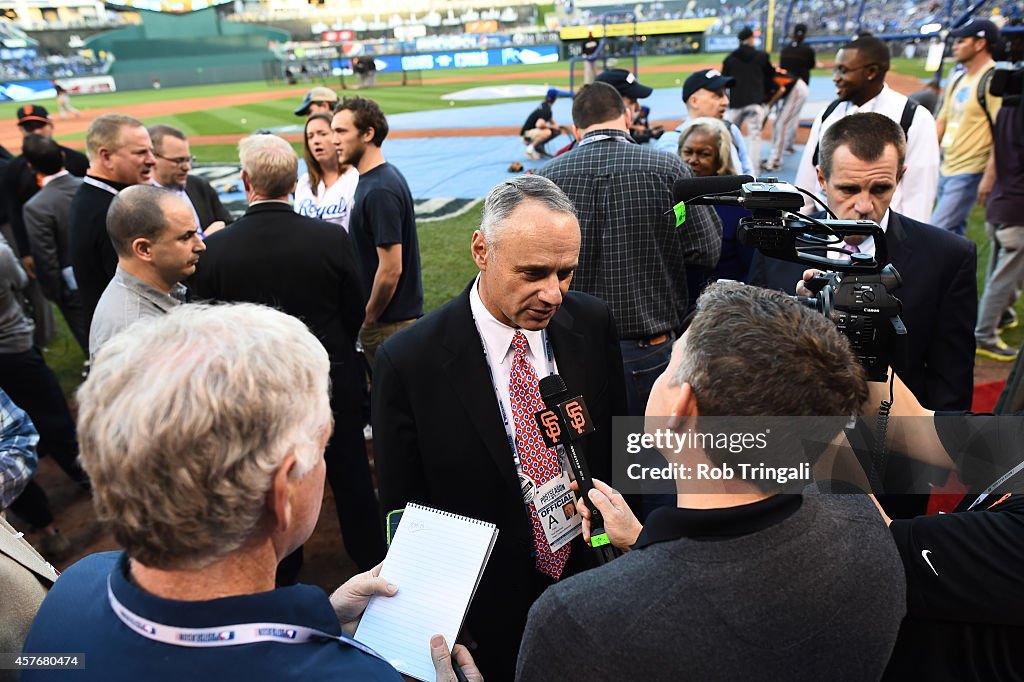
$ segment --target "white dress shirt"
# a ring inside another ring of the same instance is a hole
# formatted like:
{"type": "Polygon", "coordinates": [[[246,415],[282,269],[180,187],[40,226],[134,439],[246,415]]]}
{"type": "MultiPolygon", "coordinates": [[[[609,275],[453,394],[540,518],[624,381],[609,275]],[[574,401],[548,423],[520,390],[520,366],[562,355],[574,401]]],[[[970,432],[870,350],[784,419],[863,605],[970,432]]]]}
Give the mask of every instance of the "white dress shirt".
{"type": "MultiPolygon", "coordinates": [[[[932,115],[923,106],[918,106],[909,130],[905,165],[908,169],[897,186],[889,209],[913,219],[927,223],[930,219],[934,205],[939,175],[940,157],[935,121],[932,115]]],[[[812,158],[822,134],[828,127],[845,116],[860,112],[872,112],[882,114],[899,123],[908,98],[885,86],[879,94],[859,107],[848,101],[840,104],[824,123],[821,117],[824,112],[819,113],[814,122],[799,165],[795,181],[796,186],[816,193],[823,200],[812,158]]],[[[804,206],[804,212],[819,210],[808,198],[804,206]]]]}
{"type": "MultiPolygon", "coordinates": [[[[876,245],[873,237],[869,236],[861,243],[855,246],[859,253],[866,253],[874,258],[876,251],[876,245]]],[[[879,224],[883,234],[887,234],[887,230],[890,214],[890,209],[887,209],[882,218],[879,224]]],[[[849,253],[845,253],[846,260],[849,260],[849,253]]],[[[835,257],[832,253],[829,257],[835,257]]]]}
{"type": "Polygon", "coordinates": [[[490,372],[501,402],[509,421],[508,431],[514,439],[515,426],[512,416],[509,391],[511,368],[514,353],[512,342],[516,331],[522,331],[528,342],[527,358],[540,379],[558,371],[553,359],[549,366],[545,345],[545,332],[513,328],[499,321],[488,311],[478,292],[479,275],[470,290],[470,307],[479,333],[484,345],[490,372]]]}

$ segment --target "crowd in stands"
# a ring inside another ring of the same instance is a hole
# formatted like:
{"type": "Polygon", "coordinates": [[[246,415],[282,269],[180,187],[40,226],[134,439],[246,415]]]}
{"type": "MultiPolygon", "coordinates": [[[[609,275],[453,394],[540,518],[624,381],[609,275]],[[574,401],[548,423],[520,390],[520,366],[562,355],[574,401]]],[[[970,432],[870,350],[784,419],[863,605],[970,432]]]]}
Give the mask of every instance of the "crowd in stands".
{"type": "MultiPolygon", "coordinates": [[[[976,18],[951,34],[960,75],[949,79],[935,113],[888,87],[890,47],[870,34],[843,43],[832,71],[837,97],[815,119],[801,162],[804,184],[841,221],[870,221],[877,231],[825,229],[808,255],[827,256],[843,268],[887,265],[900,273],[900,313],[881,322],[900,342],[886,347],[881,381],[836,320],[794,300],[821,282],[805,264],[749,250],[736,235],[750,213],[739,202],[713,207],[691,199],[734,192],[786,153],[791,139],[785,119],[765,159],[759,149],[768,108],[805,94],[815,56],[798,24],[776,69],[747,26],[721,67],[681,75],[681,127],[656,133],[640,124],[651,89],[626,69],[608,69],[575,92],[571,113],[575,142],[552,155],[554,88],[522,126],[528,156],[545,164],[491,188],[465,254],[477,271],[460,294],[428,313],[413,197],[402,171],[387,159],[388,118],[377,101],[316,86],[302,100],[304,176],[292,145],[271,133],[253,133],[238,144],[247,211],[234,220],[207,182],[190,173],[195,158],[183,131],[110,112],[93,119],[86,134],[86,156],[58,144],[49,111],[32,103],[18,109],[22,154],[0,154],[5,233],[0,242],[0,502],[30,528],[25,538],[0,525],[0,565],[6,570],[2,646],[28,655],[84,653],[83,680],[400,679],[410,661],[386,658],[358,640],[370,601],[404,600],[419,576],[386,573],[391,511],[416,502],[498,528],[456,642],[430,631],[409,644],[441,680],[684,679],[988,680],[1024,677],[1019,639],[1024,611],[1024,467],[1019,464],[1024,422],[971,414],[975,354],[1011,362],[1018,352],[1001,341],[1024,283],[1024,121],[1017,103],[992,90],[997,25],[976,18]],[[50,454],[93,502],[97,518],[121,549],[87,556],[58,576],[25,540],[54,560],[72,550],[55,525],[45,491],[30,479],[40,454],[50,454]],[[330,484],[346,551],[361,572],[330,594],[297,581],[317,518],[330,484]],[[88,359],[74,421],[42,353],[51,301],[61,310],[88,359]],[[983,204],[991,253],[982,303],[977,302],[977,247],[963,235],[966,210],[983,204]],[[915,494],[951,476],[966,486],[957,500],[915,494]],[[612,418],[627,416],[647,430],[616,441],[612,418]],[[751,417],[734,433],[718,432],[717,417],[751,417]],[[890,419],[877,433],[866,420],[881,409],[890,419]]],[[[460,555],[461,545],[432,540],[432,552],[416,559],[424,577],[460,555]]],[[[65,670],[25,668],[21,680],[62,679],[65,670]]],[[[430,616],[456,595],[418,596],[430,616]]],[[[406,642],[414,624],[406,615],[387,635],[406,642]]],[[[863,272],[857,295],[882,293],[863,272]]],[[[435,529],[398,525],[399,536],[435,529]]]]}
{"type": "Polygon", "coordinates": [[[0,78],[6,81],[29,80],[39,79],[47,80],[99,75],[105,74],[110,64],[105,61],[77,55],[63,56],[59,55],[41,56],[32,55],[18,58],[5,59],[0,62],[0,78]]]}

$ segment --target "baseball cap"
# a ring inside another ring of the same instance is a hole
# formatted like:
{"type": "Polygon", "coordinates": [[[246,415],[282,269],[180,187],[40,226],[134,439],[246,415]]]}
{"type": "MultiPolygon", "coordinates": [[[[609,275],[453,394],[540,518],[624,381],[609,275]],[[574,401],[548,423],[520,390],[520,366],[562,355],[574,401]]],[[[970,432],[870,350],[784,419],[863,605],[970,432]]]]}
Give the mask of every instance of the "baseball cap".
{"type": "Polygon", "coordinates": [[[724,76],[716,69],[708,69],[697,71],[687,78],[683,85],[682,92],[682,99],[685,104],[693,94],[702,89],[718,90],[724,87],[732,87],[736,82],[735,78],[724,76]]]}
{"type": "Polygon", "coordinates": [[[620,95],[636,100],[648,97],[652,94],[653,89],[640,83],[632,72],[622,69],[610,69],[605,71],[596,77],[595,81],[603,82],[616,88],[620,95]]]}
{"type": "Polygon", "coordinates": [[[321,102],[336,103],[338,100],[338,96],[332,89],[325,87],[315,87],[307,92],[299,108],[294,111],[295,115],[302,116],[308,114],[310,106],[313,102],[321,102]]]}
{"type": "Polygon", "coordinates": [[[52,123],[52,122],[46,109],[42,106],[38,105],[29,104],[21,107],[17,110],[18,125],[30,122],[52,123]]]}
{"type": "Polygon", "coordinates": [[[547,100],[553,101],[557,100],[558,94],[559,96],[559,91],[555,88],[549,88],[546,93],[545,98],[547,100]]]}
{"type": "Polygon", "coordinates": [[[999,40],[1000,36],[1000,32],[997,26],[991,21],[984,19],[972,19],[970,22],[956,29],[951,30],[949,35],[955,38],[972,37],[985,38],[990,47],[999,40]]]}
{"type": "Polygon", "coordinates": [[[754,35],[753,30],[748,26],[741,29],[738,35],[738,39],[742,42],[750,38],[754,35]]]}

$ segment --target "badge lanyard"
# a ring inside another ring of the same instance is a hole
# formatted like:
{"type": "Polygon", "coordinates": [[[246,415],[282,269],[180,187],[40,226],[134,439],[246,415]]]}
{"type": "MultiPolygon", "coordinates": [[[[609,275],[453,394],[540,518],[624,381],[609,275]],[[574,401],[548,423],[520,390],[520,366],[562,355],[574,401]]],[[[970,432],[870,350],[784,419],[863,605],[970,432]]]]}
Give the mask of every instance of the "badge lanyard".
{"type": "Polygon", "coordinates": [[[1014,476],[1024,470],[1024,461],[1023,461],[1007,472],[982,492],[972,503],[968,508],[968,512],[972,510],[985,499],[1001,485],[1014,476]]]}
{"type": "Polygon", "coordinates": [[[615,140],[622,143],[630,144],[631,140],[621,136],[605,134],[601,134],[583,138],[578,144],[578,146],[582,146],[596,142],[607,140],[615,140]]]}
{"type": "Polygon", "coordinates": [[[106,183],[90,176],[86,176],[82,179],[84,183],[105,191],[115,196],[118,194],[118,190],[106,183]]]}
{"type": "MultiPolygon", "coordinates": [[[[489,356],[479,324],[473,314],[473,320],[477,330],[491,382],[495,393],[509,445],[512,452],[517,472],[521,474],[521,466],[515,439],[514,430],[506,410],[490,363],[489,356]]],[[[554,374],[554,363],[553,352],[546,329],[542,333],[544,343],[548,372],[554,374]]]]}
{"type": "Polygon", "coordinates": [[[138,634],[148,639],[170,645],[193,648],[204,648],[234,646],[263,642],[275,642],[285,644],[302,644],[314,641],[336,640],[384,661],[377,652],[344,634],[334,635],[312,628],[282,623],[240,623],[207,628],[183,628],[166,625],[146,619],[128,609],[115,597],[108,575],[107,582],[107,592],[111,609],[124,624],[138,634]]]}

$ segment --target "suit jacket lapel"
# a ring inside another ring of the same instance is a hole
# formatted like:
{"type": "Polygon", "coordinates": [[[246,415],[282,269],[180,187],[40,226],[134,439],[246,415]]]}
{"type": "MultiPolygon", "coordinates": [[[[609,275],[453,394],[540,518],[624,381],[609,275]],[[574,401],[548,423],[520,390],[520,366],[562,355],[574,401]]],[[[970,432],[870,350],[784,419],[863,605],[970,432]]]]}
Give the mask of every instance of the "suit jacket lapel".
{"type": "Polygon", "coordinates": [[[912,245],[908,240],[901,216],[890,210],[889,221],[886,232],[886,240],[889,252],[889,261],[898,271],[902,268],[908,269],[913,255],[912,245]]]}
{"type": "MultiPolygon", "coordinates": [[[[582,332],[576,330],[574,317],[563,305],[552,319],[548,327],[548,332],[555,358],[559,375],[563,378],[571,398],[581,394],[584,398],[595,398],[591,393],[585,363],[585,338],[582,332]]],[[[575,449],[582,455],[586,456],[588,439],[584,438],[574,444],[575,449]]]]}
{"type": "Polygon", "coordinates": [[[442,362],[442,366],[462,407],[462,415],[452,415],[453,422],[452,429],[475,428],[498,469],[509,484],[519,489],[518,477],[489,368],[484,355],[481,340],[472,317],[469,301],[469,287],[452,304],[451,322],[441,345],[446,356],[442,362]]]}

